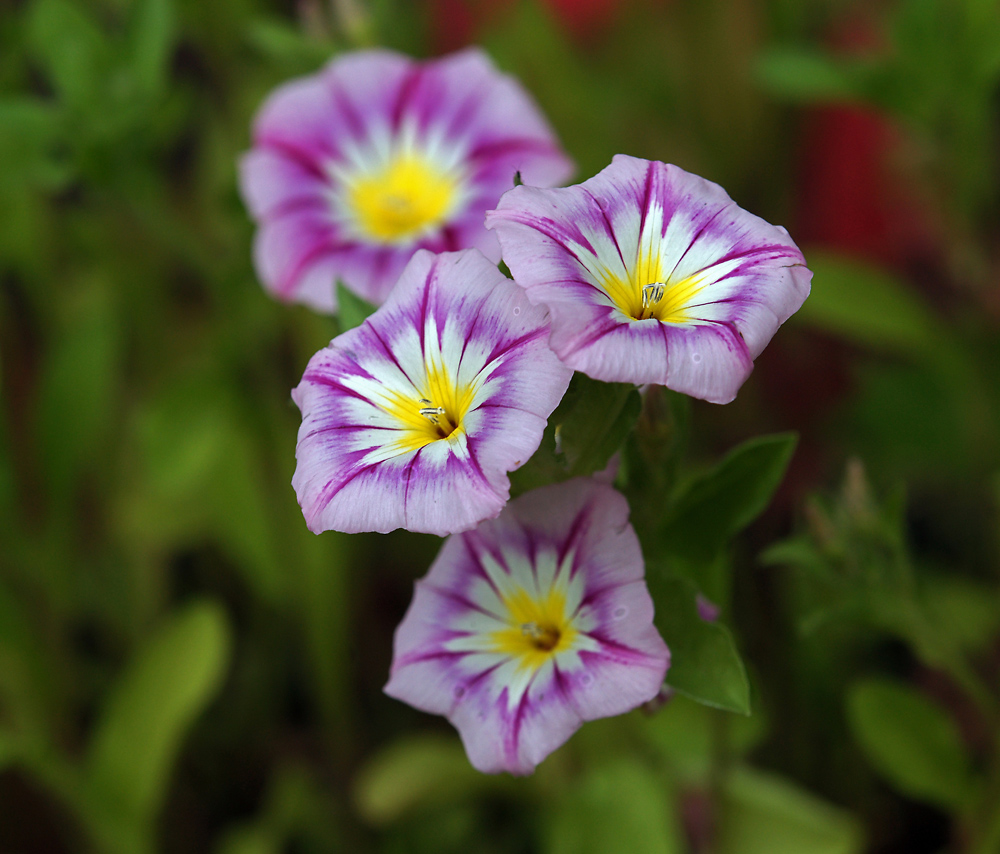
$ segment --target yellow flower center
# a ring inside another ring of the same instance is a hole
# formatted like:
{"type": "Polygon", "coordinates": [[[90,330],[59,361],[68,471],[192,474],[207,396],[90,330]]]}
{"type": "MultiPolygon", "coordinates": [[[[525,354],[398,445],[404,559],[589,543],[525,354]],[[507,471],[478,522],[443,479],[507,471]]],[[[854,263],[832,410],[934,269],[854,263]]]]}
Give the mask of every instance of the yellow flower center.
{"type": "Polygon", "coordinates": [[[703,275],[700,273],[674,281],[665,269],[658,247],[641,247],[634,267],[628,270],[626,279],[606,268],[598,272],[598,283],[620,310],[628,317],[635,320],[655,319],[667,323],[685,323],[692,319],[687,311],[693,299],[704,288],[703,275]]]}
{"type": "Polygon", "coordinates": [[[395,445],[396,452],[401,454],[419,449],[434,441],[452,439],[464,430],[463,420],[472,404],[476,389],[475,384],[458,387],[442,367],[432,365],[428,367],[425,385],[419,391],[420,397],[414,399],[395,392],[383,407],[403,424],[395,445]]]}
{"type": "Polygon", "coordinates": [[[651,280],[647,281],[634,276],[624,282],[618,277],[610,273],[599,283],[618,308],[627,316],[635,320],[655,319],[667,323],[685,323],[692,319],[687,310],[692,300],[703,288],[701,277],[697,274],[676,282],[651,280]]]}
{"type": "Polygon", "coordinates": [[[502,598],[508,613],[509,627],[492,633],[491,640],[494,651],[518,658],[518,668],[536,669],[551,657],[571,647],[577,634],[571,616],[566,613],[566,597],[564,592],[558,588],[551,589],[541,597],[534,596],[522,587],[502,598]]]}
{"type": "Polygon", "coordinates": [[[459,178],[413,153],[395,157],[379,171],[358,175],[347,182],[347,200],[360,231],[368,238],[379,243],[396,243],[405,242],[443,224],[451,213],[459,194],[459,178]]]}

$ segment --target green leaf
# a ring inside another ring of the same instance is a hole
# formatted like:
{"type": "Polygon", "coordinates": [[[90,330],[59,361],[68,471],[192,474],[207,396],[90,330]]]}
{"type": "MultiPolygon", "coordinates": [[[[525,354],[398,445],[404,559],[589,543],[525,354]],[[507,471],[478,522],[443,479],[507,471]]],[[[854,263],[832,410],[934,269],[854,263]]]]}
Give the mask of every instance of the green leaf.
{"type": "Polygon", "coordinates": [[[0,98],[0,163],[4,164],[0,172],[0,192],[12,186],[36,186],[49,190],[58,189],[64,185],[71,175],[71,165],[58,150],[63,128],[63,116],[58,107],[35,98],[25,97],[0,98]]]}
{"type": "Polygon", "coordinates": [[[894,352],[910,356],[923,356],[932,353],[945,334],[920,298],[892,275],[870,264],[820,252],[808,252],[808,264],[814,275],[810,296],[797,314],[795,322],[806,323],[855,343],[877,350],[894,352]]]}
{"type": "Polygon", "coordinates": [[[56,90],[67,103],[77,108],[95,110],[99,109],[98,94],[102,79],[108,68],[109,52],[105,36],[97,24],[79,5],[69,0],[34,0],[27,15],[27,38],[32,49],[43,63],[56,90]]]}
{"type": "Polygon", "coordinates": [[[857,84],[849,66],[823,53],[805,48],[774,48],[762,53],[755,70],[757,78],[762,87],[772,96],[794,103],[808,103],[857,100],[859,93],[857,84]]]}
{"type": "Polygon", "coordinates": [[[483,788],[496,785],[497,778],[487,777],[474,770],[458,740],[434,735],[422,735],[401,740],[375,755],[360,771],[353,785],[353,799],[360,816],[373,825],[387,824],[430,806],[452,802],[457,798],[480,792],[483,788]]]}
{"type": "Polygon", "coordinates": [[[175,383],[140,410],[134,424],[137,459],[129,468],[129,478],[117,503],[118,536],[136,550],[171,550],[211,538],[228,553],[256,594],[269,603],[278,603],[286,591],[289,578],[276,540],[271,495],[265,478],[266,462],[250,420],[240,410],[221,379],[212,379],[207,368],[199,381],[175,383]]]}
{"type": "Polygon", "coordinates": [[[893,786],[906,795],[949,809],[955,809],[966,803],[975,784],[971,774],[969,759],[954,721],[942,710],[916,691],[903,684],[883,679],[871,679],[855,683],[847,697],[847,713],[852,732],[871,763],[893,786]]]}
{"type": "Polygon", "coordinates": [[[57,498],[70,500],[68,492],[77,474],[96,464],[116,422],[115,396],[119,381],[118,367],[122,327],[108,283],[98,280],[86,284],[75,292],[66,291],[62,327],[49,350],[42,376],[38,411],[38,432],[48,485],[57,498]]]}
{"type": "Polygon", "coordinates": [[[611,764],[589,770],[563,797],[552,812],[547,813],[549,820],[544,837],[544,854],[603,854],[618,851],[640,854],[678,854],[684,850],[678,822],[671,809],[674,800],[664,781],[645,765],[637,761],[620,760],[611,764]]]}
{"type": "Polygon", "coordinates": [[[291,26],[286,20],[256,17],[247,24],[246,38],[253,48],[273,63],[278,64],[291,73],[306,73],[315,71],[317,67],[330,60],[338,51],[338,46],[325,35],[313,32],[307,33],[299,26],[291,26]]]}
{"type": "Polygon", "coordinates": [[[588,475],[604,470],[614,454],[620,448],[634,426],[642,408],[642,401],[634,385],[623,383],[602,383],[577,372],[573,377],[564,398],[550,417],[538,451],[526,465],[512,475],[512,494],[517,494],[542,485],[588,475]]]}
{"type": "Polygon", "coordinates": [[[745,715],[750,715],[750,690],[745,668],[728,629],[717,622],[705,622],[698,614],[696,600],[697,591],[694,585],[685,579],[668,577],[657,565],[647,566],[647,581],[655,606],[655,622],[671,652],[671,665],[666,677],[667,684],[679,692],[705,705],[745,715]]]}
{"type": "Polygon", "coordinates": [[[337,311],[340,328],[342,333],[358,326],[375,311],[376,307],[367,302],[346,288],[339,280],[336,285],[336,292],[338,309],[337,311]]]}
{"type": "Polygon", "coordinates": [[[997,606],[997,592],[991,585],[962,576],[941,574],[932,576],[923,575],[920,600],[930,623],[938,628],[957,648],[972,653],[982,650],[1000,634],[1000,610],[997,606]]]}
{"type": "Polygon", "coordinates": [[[219,690],[228,665],[231,638],[226,616],[219,605],[202,600],[171,616],[137,653],[115,686],[91,740],[85,770],[90,791],[107,812],[109,821],[140,827],[154,819],[166,795],[172,769],[186,732],[219,690]]]}
{"type": "Polygon", "coordinates": [[[672,772],[677,779],[693,786],[704,786],[709,783],[717,756],[717,746],[721,733],[730,756],[740,756],[752,750],[761,743],[768,733],[768,721],[758,708],[752,716],[737,716],[729,715],[678,694],[654,714],[642,716],[639,723],[640,731],[651,749],[662,755],[669,763],[672,772]],[[717,720],[722,715],[725,721],[717,720]]]}
{"type": "Polygon", "coordinates": [[[176,32],[175,15],[172,0],[138,0],[134,7],[129,36],[129,67],[135,83],[145,99],[152,99],[164,90],[169,70],[169,62],[176,32]]]}
{"type": "Polygon", "coordinates": [[[564,456],[569,477],[587,475],[604,469],[633,427],[641,410],[641,398],[634,386],[624,383],[605,383],[594,380],[582,374],[576,374],[566,394],[551,419],[554,424],[557,451],[564,456]]]}
{"type": "Polygon", "coordinates": [[[710,563],[732,537],[752,522],[766,508],[783,477],[797,441],[796,434],[784,433],[750,439],[732,450],[712,469],[689,482],[674,501],[659,532],[659,544],[666,554],[701,563],[710,563]]]}
{"type": "Polygon", "coordinates": [[[819,799],[788,781],[747,767],[734,769],[725,782],[720,806],[715,851],[719,854],[860,854],[864,849],[864,839],[859,823],[851,814],[819,799]]]}

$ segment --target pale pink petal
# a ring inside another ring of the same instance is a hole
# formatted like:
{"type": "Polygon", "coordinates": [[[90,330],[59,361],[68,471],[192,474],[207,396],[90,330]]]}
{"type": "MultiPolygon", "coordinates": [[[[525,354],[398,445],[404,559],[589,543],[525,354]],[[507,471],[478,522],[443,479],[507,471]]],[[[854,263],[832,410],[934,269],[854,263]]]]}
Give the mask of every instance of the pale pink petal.
{"type": "Polygon", "coordinates": [[[739,208],[718,185],[668,164],[617,155],[610,166],[584,183],[563,189],[514,188],[487,217],[487,226],[497,231],[505,261],[534,304],[546,305],[552,313],[552,347],[567,365],[603,381],[660,384],[717,403],[730,402],[752,369],[752,363],[781,324],[799,308],[809,293],[810,272],[787,232],[739,208]],[[664,314],[641,313],[648,288],[651,305],[661,305],[664,314]]]}
{"type": "Polygon", "coordinates": [[[483,216],[513,184],[515,171],[534,183],[547,186],[565,180],[573,168],[530,96],[511,78],[498,72],[484,52],[474,49],[422,63],[388,50],[375,49],[343,54],[318,73],[280,86],[266,101],[254,122],[253,149],[240,160],[240,185],[248,209],[261,227],[255,244],[255,265],[265,288],[281,299],[305,302],[320,311],[334,311],[336,281],[376,305],[384,301],[414,251],[423,248],[439,253],[475,247],[496,263],[501,256],[497,237],[483,227],[483,216]],[[423,212],[419,201],[433,195],[415,191],[411,199],[401,198],[395,184],[386,183],[384,210],[417,211],[395,219],[387,213],[389,225],[371,225],[352,194],[359,181],[386,181],[391,165],[414,160],[449,187],[441,204],[423,212]]]}
{"type": "Polygon", "coordinates": [[[483,522],[475,529],[448,539],[424,580],[417,583],[414,599],[395,635],[392,670],[385,692],[424,711],[446,715],[458,729],[472,764],[484,772],[530,773],[538,763],[567,740],[583,721],[624,712],[658,695],[669,661],[669,652],[652,623],[653,605],[643,579],[643,560],[625,500],[609,486],[587,478],[545,487],[517,498],[495,519],[483,522]],[[525,632],[548,632],[549,644],[536,653],[522,638],[525,632]],[[520,623],[524,607],[540,622],[520,623]]]}
{"type": "Polygon", "coordinates": [[[399,527],[441,535],[470,528],[483,519],[497,516],[509,497],[508,472],[525,463],[540,443],[546,420],[566,390],[571,373],[547,347],[548,319],[545,310],[531,305],[523,293],[476,250],[435,256],[423,250],[413,257],[388,301],[362,325],[343,334],[314,356],[293,396],[303,415],[296,452],[298,464],[292,481],[310,531],[390,531],[399,527]],[[435,436],[432,422],[417,414],[423,407],[449,404],[441,383],[465,400],[464,409],[449,414],[458,426],[449,436],[435,436]]]}

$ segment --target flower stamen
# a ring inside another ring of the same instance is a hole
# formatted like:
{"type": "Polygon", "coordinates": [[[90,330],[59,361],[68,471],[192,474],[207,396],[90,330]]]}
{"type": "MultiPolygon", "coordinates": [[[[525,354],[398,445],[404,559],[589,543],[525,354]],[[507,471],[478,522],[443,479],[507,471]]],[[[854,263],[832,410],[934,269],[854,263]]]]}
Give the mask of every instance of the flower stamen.
{"type": "Polygon", "coordinates": [[[665,290],[665,283],[661,282],[654,282],[646,285],[642,289],[642,306],[643,310],[651,310],[663,297],[665,290]]]}
{"type": "Polygon", "coordinates": [[[419,402],[426,405],[418,410],[420,415],[426,418],[436,425],[440,425],[439,417],[446,414],[447,410],[443,407],[439,406],[434,406],[430,400],[421,397],[419,402]]]}
{"type": "Polygon", "coordinates": [[[556,626],[548,624],[542,625],[536,622],[527,622],[521,625],[522,635],[529,639],[529,643],[537,650],[547,652],[556,648],[561,637],[561,632],[556,626]]]}

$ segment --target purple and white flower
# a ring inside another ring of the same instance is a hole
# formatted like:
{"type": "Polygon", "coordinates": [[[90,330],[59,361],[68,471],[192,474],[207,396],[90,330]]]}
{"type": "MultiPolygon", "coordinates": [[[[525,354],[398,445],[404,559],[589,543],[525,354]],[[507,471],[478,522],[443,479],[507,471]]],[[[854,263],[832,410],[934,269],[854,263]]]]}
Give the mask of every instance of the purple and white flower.
{"type": "Polygon", "coordinates": [[[387,302],[360,326],[341,335],[313,357],[292,396],[302,412],[296,455],[298,464],[292,481],[310,531],[385,532],[400,528],[443,535],[468,529],[500,512],[510,495],[508,473],[526,462],[539,445],[547,419],[566,390],[572,372],[556,358],[547,345],[549,327],[546,309],[531,305],[524,293],[477,250],[435,255],[421,249],[410,261],[387,302]]]}
{"type": "Polygon", "coordinates": [[[425,578],[417,582],[412,604],[396,632],[391,677],[384,691],[423,711],[447,716],[459,732],[471,762],[479,771],[526,774],[570,737],[584,721],[623,713],[657,696],[669,664],[669,651],[652,623],[653,605],[645,583],[643,558],[624,497],[608,486],[586,478],[537,489],[512,501],[498,518],[448,539],[425,578]]]}
{"type": "Polygon", "coordinates": [[[730,402],[753,368],[753,362],[782,323],[801,306],[809,293],[811,276],[802,255],[785,230],[739,208],[720,186],[671,165],[617,154],[610,166],[582,184],[562,189],[515,188],[503,196],[496,210],[487,213],[487,227],[497,230],[506,263],[533,303],[547,305],[552,315],[551,347],[566,364],[598,380],[662,385],[716,403],[730,402]]]}
{"type": "Polygon", "coordinates": [[[254,247],[255,267],[266,288],[281,299],[303,302],[321,311],[334,312],[336,280],[370,302],[381,304],[417,247],[439,252],[476,247],[496,262],[500,257],[497,239],[483,227],[483,216],[513,184],[515,172],[520,170],[524,181],[544,187],[563,182],[573,169],[532,99],[513,78],[500,74],[481,50],[471,49],[422,63],[388,50],[363,50],[338,57],[321,72],[283,85],[268,98],[254,122],[253,148],[241,160],[241,188],[248,207],[260,225],[254,247]]]}

